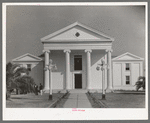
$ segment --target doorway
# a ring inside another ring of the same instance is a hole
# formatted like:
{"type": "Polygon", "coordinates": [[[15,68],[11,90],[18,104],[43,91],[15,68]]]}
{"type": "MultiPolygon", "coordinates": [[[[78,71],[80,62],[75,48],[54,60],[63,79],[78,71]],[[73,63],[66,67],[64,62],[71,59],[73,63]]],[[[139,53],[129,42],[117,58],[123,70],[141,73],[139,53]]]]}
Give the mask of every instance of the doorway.
{"type": "Polygon", "coordinates": [[[82,89],[82,74],[74,74],[75,78],[74,76],[75,80],[75,89],[82,89]]]}

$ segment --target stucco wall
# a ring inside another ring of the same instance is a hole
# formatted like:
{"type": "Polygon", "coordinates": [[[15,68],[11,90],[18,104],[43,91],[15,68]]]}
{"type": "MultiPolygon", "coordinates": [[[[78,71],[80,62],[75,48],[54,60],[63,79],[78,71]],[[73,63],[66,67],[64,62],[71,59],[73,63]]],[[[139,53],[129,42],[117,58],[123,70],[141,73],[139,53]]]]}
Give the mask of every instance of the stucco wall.
{"type": "MultiPolygon", "coordinates": [[[[100,64],[101,64],[101,59],[104,58],[105,54],[105,51],[103,50],[93,50],[91,56],[91,85],[90,83],[91,89],[102,89],[102,73],[101,68],[98,72],[96,69],[97,65],[100,64]]],[[[107,86],[107,69],[105,72],[105,86],[107,86]]],[[[105,59],[105,63],[107,64],[107,59],[105,59]]],[[[106,56],[105,58],[107,58],[106,56]]]]}
{"type": "Polygon", "coordinates": [[[115,63],[117,64],[113,64],[113,86],[121,86],[122,84],[122,64],[120,63],[115,63]]]}
{"type": "Polygon", "coordinates": [[[30,76],[34,79],[35,83],[39,86],[41,82],[42,85],[44,85],[44,76],[43,78],[44,74],[43,72],[44,72],[43,66],[43,62],[39,62],[36,66],[35,64],[35,67],[33,67],[30,73],[30,76]]]}
{"type": "Polygon", "coordinates": [[[138,78],[140,75],[140,64],[139,63],[135,63],[132,65],[133,69],[132,76],[133,74],[132,81],[132,85],[135,85],[136,81],[137,83],[138,78]]]}
{"type": "Polygon", "coordinates": [[[51,51],[50,56],[49,58],[53,60],[53,64],[56,64],[57,68],[57,70],[53,71],[52,72],[52,81],[53,89],[65,89],[66,84],[65,81],[65,53],[62,51],[51,51]]]}
{"type": "Polygon", "coordinates": [[[123,61],[113,62],[113,89],[121,90],[119,89],[126,90],[135,90],[135,86],[134,86],[137,81],[139,76],[142,76],[143,67],[140,68],[140,63],[142,67],[143,65],[144,64],[140,61],[134,61],[130,60],[128,61],[123,61]],[[130,70],[128,71],[127,72],[125,68],[126,68],[125,64],[128,63],[130,64],[130,70]],[[126,84],[126,76],[130,76],[130,84],[126,84]]]}

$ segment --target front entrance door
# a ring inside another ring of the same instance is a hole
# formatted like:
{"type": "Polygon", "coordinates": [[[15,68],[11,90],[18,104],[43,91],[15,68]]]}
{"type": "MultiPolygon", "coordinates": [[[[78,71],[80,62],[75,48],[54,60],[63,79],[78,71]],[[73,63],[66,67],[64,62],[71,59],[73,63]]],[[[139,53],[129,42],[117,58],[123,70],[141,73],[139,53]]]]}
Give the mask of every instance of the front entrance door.
{"type": "Polygon", "coordinates": [[[82,87],[82,74],[75,74],[75,89],[81,89],[82,87]]]}

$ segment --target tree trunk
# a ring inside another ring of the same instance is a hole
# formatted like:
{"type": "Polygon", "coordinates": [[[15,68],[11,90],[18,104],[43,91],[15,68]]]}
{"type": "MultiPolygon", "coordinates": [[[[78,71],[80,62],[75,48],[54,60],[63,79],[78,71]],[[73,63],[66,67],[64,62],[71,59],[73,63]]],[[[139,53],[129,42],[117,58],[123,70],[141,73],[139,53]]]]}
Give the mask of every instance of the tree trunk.
{"type": "Polygon", "coordinates": [[[7,91],[6,94],[6,100],[10,99],[11,94],[10,91],[7,91]]]}
{"type": "Polygon", "coordinates": [[[16,89],[16,95],[18,95],[18,89],[16,89]]]}

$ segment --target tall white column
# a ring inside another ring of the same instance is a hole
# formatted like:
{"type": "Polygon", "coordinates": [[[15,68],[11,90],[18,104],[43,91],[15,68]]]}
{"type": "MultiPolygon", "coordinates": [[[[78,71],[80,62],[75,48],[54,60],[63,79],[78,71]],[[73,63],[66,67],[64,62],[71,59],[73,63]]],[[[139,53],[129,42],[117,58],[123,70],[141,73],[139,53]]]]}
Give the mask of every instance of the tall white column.
{"type": "Polygon", "coordinates": [[[64,50],[64,51],[66,55],[66,89],[69,89],[70,77],[70,52],[72,51],[68,50],[64,50]]]}
{"type": "Polygon", "coordinates": [[[107,73],[107,90],[109,91],[110,90],[111,92],[112,88],[112,67],[111,62],[112,64],[111,59],[111,54],[112,50],[106,50],[107,54],[107,62],[108,66],[107,73]]]}
{"type": "MultiPolygon", "coordinates": [[[[49,90],[49,70],[47,70],[49,69],[45,70],[45,74],[44,83],[44,90],[49,90]]],[[[45,66],[46,68],[48,64],[49,66],[49,55],[50,51],[48,50],[43,50],[43,51],[45,54],[45,66]]]]}
{"type": "Polygon", "coordinates": [[[105,85],[105,67],[106,69],[105,65],[104,65],[101,70],[102,70],[102,99],[105,99],[105,90],[106,92],[105,85]]]}
{"type": "Polygon", "coordinates": [[[91,54],[92,50],[85,50],[85,51],[87,55],[87,89],[90,89],[91,77],[91,54]]]}

